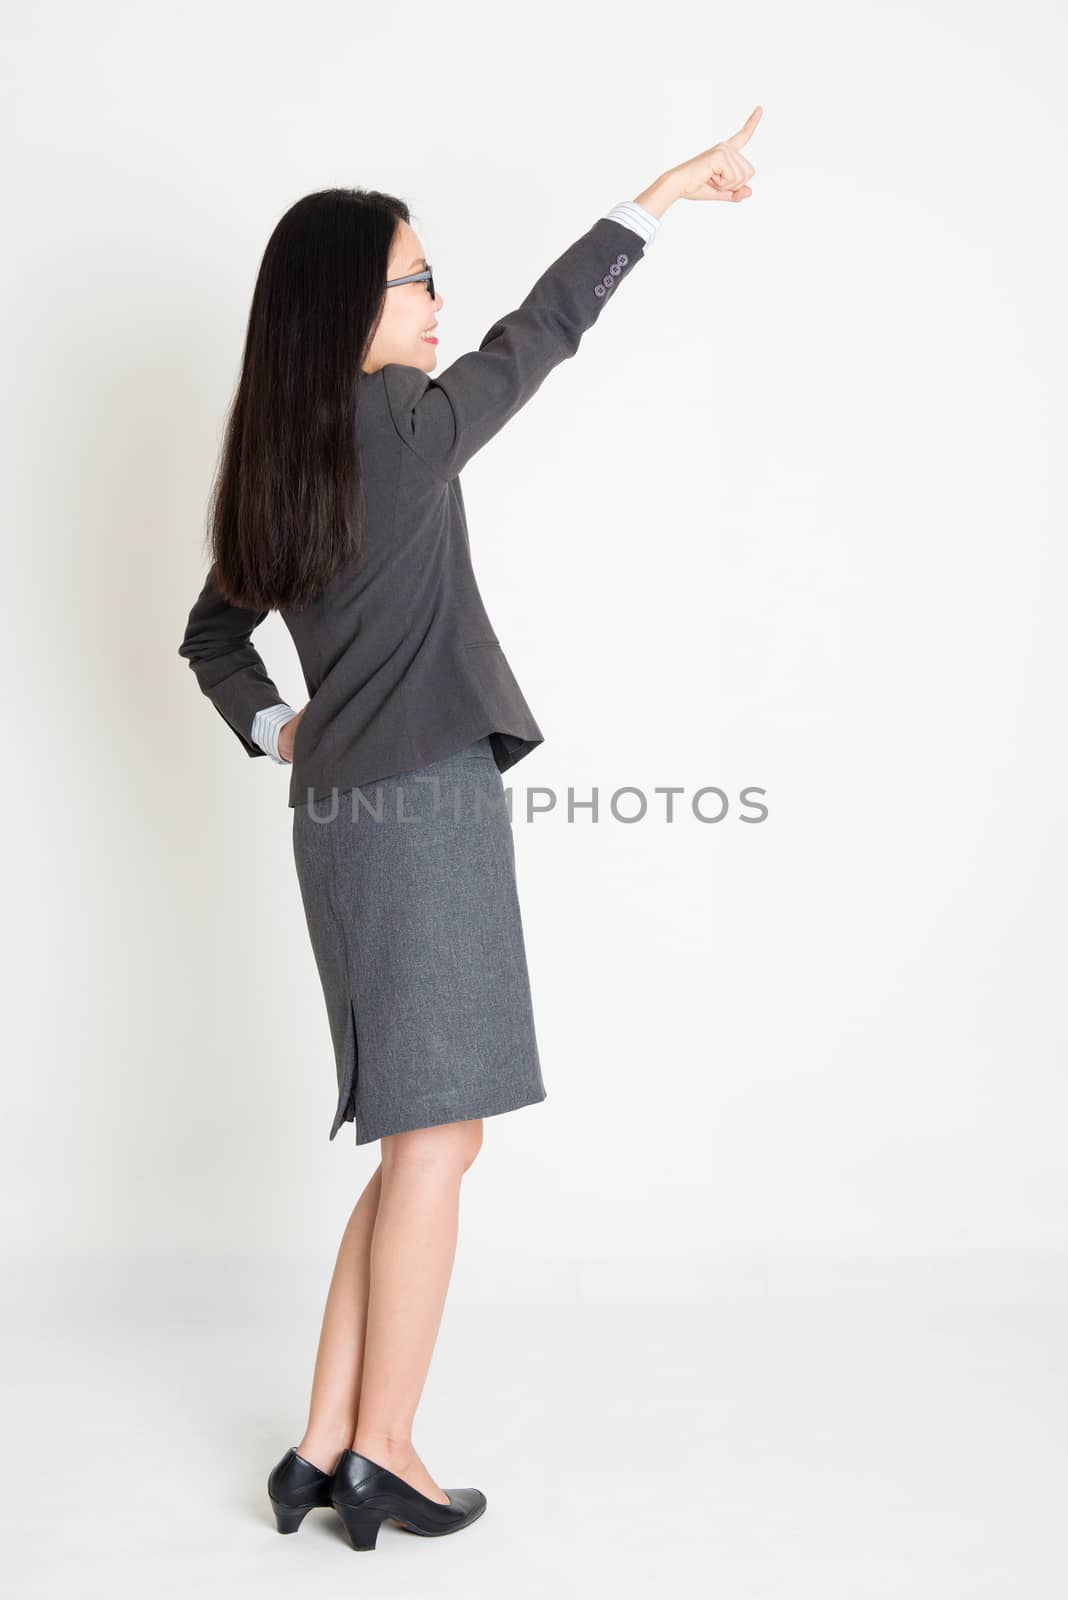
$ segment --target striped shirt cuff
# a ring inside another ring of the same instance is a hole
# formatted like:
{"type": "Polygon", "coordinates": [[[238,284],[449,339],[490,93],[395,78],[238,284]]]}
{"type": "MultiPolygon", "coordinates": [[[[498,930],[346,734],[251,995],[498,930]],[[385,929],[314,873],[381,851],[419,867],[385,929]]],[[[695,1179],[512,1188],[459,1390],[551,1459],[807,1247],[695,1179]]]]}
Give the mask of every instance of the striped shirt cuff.
{"type": "Polygon", "coordinates": [[[289,764],[279,755],[278,744],[278,734],[283,725],[297,715],[296,711],[286,703],[280,703],[258,711],[253,720],[250,738],[257,744],[278,764],[289,764]]]}
{"type": "Polygon", "coordinates": [[[615,220],[640,235],[647,245],[654,241],[661,219],[655,216],[637,201],[630,200],[619,203],[605,215],[610,219],[615,220]]]}

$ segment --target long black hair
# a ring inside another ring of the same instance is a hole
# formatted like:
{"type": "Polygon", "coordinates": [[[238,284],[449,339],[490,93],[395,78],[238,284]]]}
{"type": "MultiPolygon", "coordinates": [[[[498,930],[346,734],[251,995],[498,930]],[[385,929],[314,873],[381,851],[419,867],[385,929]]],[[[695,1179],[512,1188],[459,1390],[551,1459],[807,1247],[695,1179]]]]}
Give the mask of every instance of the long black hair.
{"type": "Polygon", "coordinates": [[[362,547],[366,508],[353,418],[363,362],[381,317],[390,255],[399,218],[411,221],[405,201],[375,190],[333,188],[305,195],[280,218],[267,243],[252,296],[241,372],[226,427],[219,468],[210,499],[208,538],[215,583],[231,603],[258,610],[302,609],[362,547]]]}

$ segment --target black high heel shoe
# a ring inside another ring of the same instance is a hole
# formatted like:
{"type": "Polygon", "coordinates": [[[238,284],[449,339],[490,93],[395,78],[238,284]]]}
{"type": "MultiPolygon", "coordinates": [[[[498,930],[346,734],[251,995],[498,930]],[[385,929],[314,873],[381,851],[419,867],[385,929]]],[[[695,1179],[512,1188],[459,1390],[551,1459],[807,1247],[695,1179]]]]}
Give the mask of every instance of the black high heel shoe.
{"type": "Polygon", "coordinates": [[[332,1475],[318,1468],[297,1453],[295,1447],[291,1447],[270,1472],[267,1485],[279,1533],[287,1534],[296,1532],[308,1511],[314,1507],[331,1507],[332,1475]]]}
{"type": "Polygon", "coordinates": [[[448,1489],[449,1503],[441,1504],[424,1495],[392,1472],[349,1448],[341,1456],[332,1479],[331,1502],[343,1522],[354,1550],[375,1549],[380,1523],[388,1517],[399,1522],[407,1529],[422,1536],[438,1536],[458,1531],[478,1518],[486,1508],[486,1497],[479,1489],[469,1488],[448,1489]]]}

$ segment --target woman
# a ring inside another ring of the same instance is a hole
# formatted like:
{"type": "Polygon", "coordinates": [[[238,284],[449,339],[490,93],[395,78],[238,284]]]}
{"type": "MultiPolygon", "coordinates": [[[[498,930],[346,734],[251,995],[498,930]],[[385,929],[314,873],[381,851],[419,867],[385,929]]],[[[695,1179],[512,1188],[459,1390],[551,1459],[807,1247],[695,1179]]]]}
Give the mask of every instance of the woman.
{"type": "Polygon", "coordinates": [[[289,764],[295,864],[335,1047],[338,1096],[330,1138],[352,1120],[357,1144],[381,1140],[381,1160],[347,1223],[327,1298],[305,1434],[272,1469],[267,1485],[280,1533],[295,1532],[310,1507],[334,1505],[356,1549],[372,1549],[385,1517],[425,1536],[454,1532],[481,1516],[487,1500],[477,1488],[441,1489],[413,1448],[412,1428],[442,1314],[456,1246],[460,1181],[482,1144],[482,1119],[544,1100],[517,894],[512,833],[501,775],[543,740],[485,612],[471,566],[459,471],[577,347],[652,239],[664,212],[676,199],[742,201],[754,169],[741,153],[762,114],[758,106],[736,136],[667,172],[634,200],[613,207],[544,272],[519,307],[496,322],[479,346],[431,380],[441,299],[403,201],[376,191],[333,190],[304,197],[278,222],[264,255],[252,302],[242,369],[213,500],[210,571],[179,650],[248,753],[289,764]],[[310,698],[298,714],[281,698],[249,636],[272,608],[281,612],[298,650],[310,698]]]}

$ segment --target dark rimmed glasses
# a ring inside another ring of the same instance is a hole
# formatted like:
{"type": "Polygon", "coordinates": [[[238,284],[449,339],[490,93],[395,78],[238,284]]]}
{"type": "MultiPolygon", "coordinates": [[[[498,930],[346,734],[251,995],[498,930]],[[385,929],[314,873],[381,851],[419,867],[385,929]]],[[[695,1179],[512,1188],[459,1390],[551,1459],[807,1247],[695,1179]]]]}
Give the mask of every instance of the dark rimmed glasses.
{"type": "Polygon", "coordinates": [[[403,284],[422,281],[426,283],[428,292],[431,299],[435,299],[435,292],[432,269],[429,262],[425,269],[417,273],[411,274],[386,281],[386,288],[403,284]]]}

